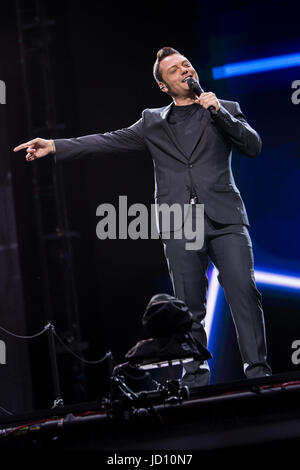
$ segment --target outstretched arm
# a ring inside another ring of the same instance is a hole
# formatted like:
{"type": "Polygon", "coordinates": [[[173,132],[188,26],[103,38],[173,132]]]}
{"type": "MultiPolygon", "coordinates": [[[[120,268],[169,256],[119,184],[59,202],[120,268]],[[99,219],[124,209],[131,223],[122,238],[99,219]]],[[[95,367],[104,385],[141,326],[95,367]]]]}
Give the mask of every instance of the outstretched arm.
{"type": "Polygon", "coordinates": [[[66,160],[73,158],[79,158],[88,155],[100,155],[110,153],[116,153],[145,150],[145,144],[143,136],[142,122],[142,118],[130,127],[102,134],[89,135],[76,138],[51,140],[36,138],[20,145],[14,148],[14,152],[23,149],[27,149],[26,160],[31,161],[45,156],[51,154],[55,154],[56,161],[66,160]]]}

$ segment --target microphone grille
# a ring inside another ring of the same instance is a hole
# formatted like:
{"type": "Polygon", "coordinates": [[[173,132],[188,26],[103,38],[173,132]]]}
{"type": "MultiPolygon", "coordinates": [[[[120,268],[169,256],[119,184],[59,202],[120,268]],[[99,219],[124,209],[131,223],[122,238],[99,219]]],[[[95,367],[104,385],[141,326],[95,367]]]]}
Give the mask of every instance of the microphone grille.
{"type": "Polygon", "coordinates": [[[198,81],[196,81],[193,77],[189,77],[187,80],[188,85],[192,92],[193,91],[198,97],[203,91],[203,90],[200,85],[198,81]]]}

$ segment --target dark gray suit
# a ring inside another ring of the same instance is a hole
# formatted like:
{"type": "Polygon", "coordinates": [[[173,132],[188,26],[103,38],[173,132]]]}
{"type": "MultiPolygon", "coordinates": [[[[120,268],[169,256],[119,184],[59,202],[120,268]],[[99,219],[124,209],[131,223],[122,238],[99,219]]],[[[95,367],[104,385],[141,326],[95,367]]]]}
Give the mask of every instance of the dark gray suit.
{"type": "MultiPolygon", "coordinates": [[[[209,256],[219,270],[219,278],[230,306],[235,325],[246,376],[253,377],[272,373],[266,361],[266,346],[261,296],[256,288],[254,276],[252,248],[248,231],[249,223],[245,207],[238,189],[235,184],[231,169],[232,145],[247,157],[256,157],[261,149],[261,140],[258,134],[247,122],[237,102],[220,100],[221,108],[213,119],[209,112],[200,106],[195,116],[199,124],[195,144],[190,155],[186,155],[180,147],[168,124],[167,117],[173,103],[163,108],[143,110],[141,119],[128,128],[102,134],[98,134],[69,139],[55,139],[56,153],[56,160],[61,161],[76,157],[135,151],[150,151],[153,160],[155,172],[155,200],[157,204],[166,203],[170,205],[176,203],[182,206],[189,203],[191,184],[195,188],[199,202],[205,205],[205,245],[201,252],[187,252],[184,247],[184,240],[164,240],[164,246],[175,295],[188,305],[194,316],[193,332],[196,338],[206,345],[206,338],[203,326],[205,314],[207,282],[206,273],[209,256]]],[[[173,225],[170,232],[180,228],[173,225]]]]}

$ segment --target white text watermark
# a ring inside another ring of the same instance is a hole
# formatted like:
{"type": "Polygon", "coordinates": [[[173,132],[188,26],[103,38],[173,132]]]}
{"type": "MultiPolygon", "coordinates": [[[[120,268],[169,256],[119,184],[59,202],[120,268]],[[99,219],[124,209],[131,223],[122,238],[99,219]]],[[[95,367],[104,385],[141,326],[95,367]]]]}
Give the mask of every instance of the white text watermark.
{"type": "Polygon", "coordinates": [[[6,364],[6,345],[4,341],[2,340],[0,340],[0,365],[2,365],[6,364]]]}
{"type": "Polygon", "coordinates": [[[292,89],[296,89],[295,90],[292,94],[291,99],[293,104],[298,105],[300,102],[300,80],[294,80],[291,85],[292,89]]]}
{"type": "Polygon", "coordinates": [[[0,104],[6,104],[6,86],[4,81],[2,80],[0,80],[0,104]]]}
{"type": "Polygon", "coordinates": [[[96,225],[96,235],[100,240],[111,239],[156,239],[160,238],[165,239],[170,239],[172,232],[175,239],[182,239],[186,240],[185,247],[188,250],[198,250],[203,247],[204,239],[204,204],[184,204],[183,208],[180,204],[175,203],[171,205],[165,203],[161,204],[151,204],[150,215],[146,205],[140,203],[136,203],[128,206],[126,194],[119,196],[118,208],[109,203],[104,203],[99,205],[96,210],[96,215],[102,218],[96,225]],[[159,224],[160,230],[156,229],[159,224]]]}
{"type": "Polygon", "coordinates": [[[292,363],[295,365],[299,365],[300,363],[300,340],[294,340],[291,346],[291,348],[295,350],[292,354],[291,359],[292,363]]]}

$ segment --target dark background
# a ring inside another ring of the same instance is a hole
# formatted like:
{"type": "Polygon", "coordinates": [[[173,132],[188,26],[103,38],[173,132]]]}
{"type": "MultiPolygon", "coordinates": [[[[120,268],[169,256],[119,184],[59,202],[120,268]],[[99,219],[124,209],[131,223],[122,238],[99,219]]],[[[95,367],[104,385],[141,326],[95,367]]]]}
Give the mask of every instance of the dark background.
{"type": "MultiPolygon", "coordinates": [[[[1,106],[1,167],[2,209],[3,255],[0,277],[2,300],[0,325],[18,334],[32,334],[42,330],[48,320],[52,321],[60,338],[76,353],[92,360],[100,358],[110,349],[116,362],[122,362],[125,354],[143,335],[140,318],[151,296],[159,292],[172,292],[160,240],[99,240],[96,236],[96,207],[104,201],[118,206],[118,195],[127,195],[129,205],[136,202],[143,203],[149,208],[153,201],[154,186],[152,161],[149,154],[114,155],[97,159],[78,160],[55,166],[51,158],[27,164],[24,153],[12,153],[13,147],[34,137],[71,137],[109,131],[129,126],[139,119],[142,109],[167,105],[171,99],[159,91],[151,73],[157,50],[166,45],[176,48],[189,58],[198,72],[203,89],[214,91],[218,97],[239,102],[248,120],[263,138],[263,151],[257,159],[250,160],[234,151],[233,171],[247,208],[250,221],[256,268],[299,277],[299,250],[300,220],[298,187],[300,174],[299,121],[300,107],[291,103],[291,83],[300,77],[299,67],[222,80],[212,80],[212,67],[233,62],[300,51],[299,11],[295,1],[280,2],[270,8],[269,2],[192,2],[175,4],[170,2],[123,3],[22,1],[1,6],[0,29],[0,79],[6,81],[7,103],[1,106]],[[15,233],[14,261],[7,255],[15,233]],[[53,179],[58,189],[53,193],[51,186],[53,179]],[[22,52],[21,35],[27,52],[22,52]]],[[[46,335],[27,341],[9,337],[2,330],[0,338],[7,342],[7,365],[0,365],[0,372],[7,384],[0,405],[14,412],[26,409],[48,407],[53,397],[46,335]],[[26,386],[26,398],[15,399],[26,386]],[[19,377],[17,386],[11,377],[19,377]]],[[[300,336],[299,290],[259,286],[263,296],[270,364],[274,373],[297,369],[291,362],[291,343],[300,336]]],[[[100,398],[108,392],[107,363],[85,366],[58,344],[58,358],[63,398],[67,404],[100,398]]],[[[220,297],[210,343],[214,358],[211,364],[214,382],[236,380],[244,376],[227,304],[220,297]]]]}

